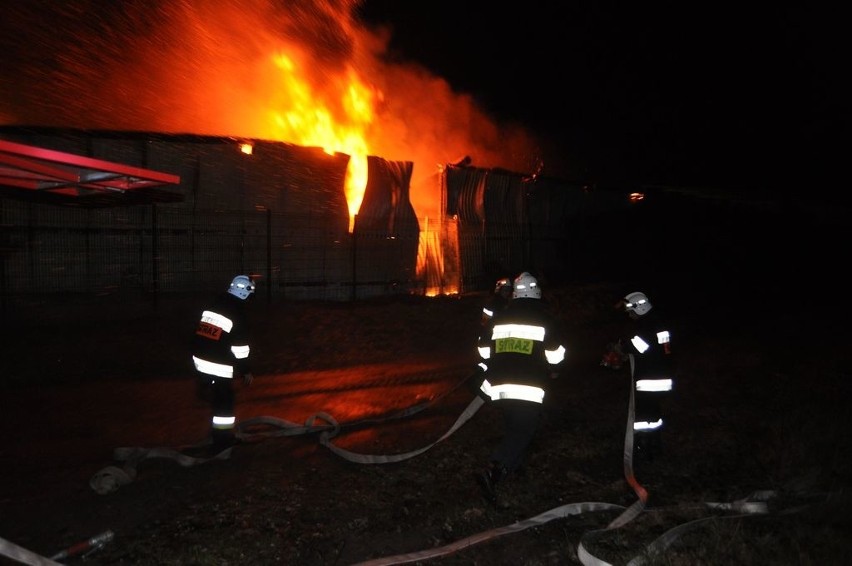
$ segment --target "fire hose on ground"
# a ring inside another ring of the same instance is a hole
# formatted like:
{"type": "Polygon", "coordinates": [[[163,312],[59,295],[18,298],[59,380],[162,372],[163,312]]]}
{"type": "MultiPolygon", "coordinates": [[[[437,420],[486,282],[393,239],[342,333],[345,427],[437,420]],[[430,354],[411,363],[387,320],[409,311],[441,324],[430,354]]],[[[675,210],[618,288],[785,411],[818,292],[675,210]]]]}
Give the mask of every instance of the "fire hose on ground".
{"type": "Polygon", "coordinates": [[[110,529],[95,536],[64,549],[50,557],[46,558],[8,541],[0,537],[0,555],[8,557],[21,563],[33,566],[43,566],[62,565],[57,561],[79,556],[84,558],[101,549],[114,538],[114,534],[110,529]]]}
{"type": "MultiPolygon", "coordinates": [[[[625,479],[638,498],[630,507],[602,502],[582,502],[563,505],[527,519],[471,536],[441,547],[365,561],[352,566],[388,566],[426,560],[445,556],[489,540],[544,524],[550,521],[591,512],[620,511],[619,515],[603,528],[583,533],[577,548],[577,558],[586,566],[613,566],[589,552],[587,546],[607,533],[625,526],[644,511],[649,493],[636,479],[633,472],[633,434],[634,400],[632,379],[623,457],[625,479]]],[[[435,442],[411,452],[392,455],[359,454],[335,446],[331,441],[343,428],[375,422],[408,417],[425,409],[437,399],[421,403],[380,419],[372,419],[340,424],[330,415],[320,412],[309,417],[303,425],[272,417],[259,417],[245,421],[238,427],[237,437],[242,440],[254,440],[266,437],[293,436],[319,432],[319,442],[339,456],[355,463],[378,464],[398,462],[418,456],[449,437],[471,418],[486,402],[476,395],[449,429],[435,442]],[[277,430],[257,432],[250,431],[259,426],[271,427],[277,430]]],[[[136,467],[143,461],[153,458],[169,458],[184,467],[230,458],[232,446],[209,458],[196,458],[171,448],[122,447],[114,451],[115,460],[125,462],[123,467],[109,466],[96,473],[90,480],[90,487],[103,496],[136,479],[136,467]]],[[[37,566],[60,564],[55,561],[99,549],[113,538],[112,530],[68,548],[48,559],[0,538],[0,554],[26,564],[37,566]]],[[[767,501],[775,496],[774,491],[757,491],[745,498],[729,503],[703,503],[706,508],[736,512],[731,518],[765,515],[769,512],[767,501]]],[[[660,554],[684,533],[715,517],[708,517],[683,524],[671,529],[646,546],[644,551],[630,561],[627,566],[642,566],[648,558],[660,554]]]]}

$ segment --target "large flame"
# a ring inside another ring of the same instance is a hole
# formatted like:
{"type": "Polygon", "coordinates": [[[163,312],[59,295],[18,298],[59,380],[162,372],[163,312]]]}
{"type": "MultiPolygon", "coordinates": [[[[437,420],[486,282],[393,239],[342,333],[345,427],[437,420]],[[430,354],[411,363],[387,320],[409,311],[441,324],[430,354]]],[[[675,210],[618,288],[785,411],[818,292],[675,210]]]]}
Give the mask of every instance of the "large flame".
{"type": "Polygon", "coordinates": [[[368,154],[415,163],[409,196],[418,218],[442,219],[440,185],[435,179],[440,167],[465,155],[473,155],[474,165],[530,172],[539,158],[536,143],[524,129],[498,124],[476,106],[470,96],[454,92],[448,83],[417,66],[387,63],[383,58],[390,32],[364,28],[354,16],[356,0],[128,0],[121,2],[72,0],[47,4],[22,2],[6,7],[0,31],[6,77],[14,77],[14,88],[0,88],[0,122],[17,124],[218,135],[277,140],[350,155],[345,191],[351,218],[359,211],[366,183],[368,154]],[[44,60],[56,61],[55,68],[45,69],[44,60]]]}
{"type": "Polygon", "coordinates": [[[374,108],[377,95],[360,78],[355,70],[350,68],[340,78],[340,83],[336,88],[342,113],[338,119],[334,113],[311,88],[311,81],[307,80],[305,67],[297,64],[289,54],[282,52],[271,57],[276,70],[268,76],[274,90],[278,95],[268,110],[268,118],[261,118],[257,126],[260,138],[288,141],[301,145],[322,147],[330,154],[337,152],[344,153],[350,156],[345,185],[346,198],[350,215],[350,231],[363,198],[367,180],[367,157],[370,151],[366,133],[375,116],[374,108]]]}

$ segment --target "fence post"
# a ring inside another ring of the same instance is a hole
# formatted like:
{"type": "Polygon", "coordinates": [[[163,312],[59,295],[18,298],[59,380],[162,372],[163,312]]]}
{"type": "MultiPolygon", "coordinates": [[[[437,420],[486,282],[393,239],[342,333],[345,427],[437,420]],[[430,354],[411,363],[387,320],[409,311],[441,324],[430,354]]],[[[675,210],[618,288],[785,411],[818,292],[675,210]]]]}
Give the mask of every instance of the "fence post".
{"type": "Polygon", "coordinates": [[[357,299],[357,254],[358,228],[358,217],[357,213],[354,217],[352,236],[352,289],[351,300],[354,301],[357,299]]]}
{"type": "Polygon", "coordinates": [[[266,222],[267,236],[266,240],[267,250],[266,258],[267,264],[267,279],[266,283],[267,293],[267,300],[270,304],[272,300],[272,213],[270,209],[266,209],[266,213],[267,223],[266,222]]]}
{"type": "Polygon", "coordinates": [[[156,312],[158,306],[159,271],[158,229],[157,214],[157,208],[155,203],[151,203],[151,210],[152,250],[152,279],[153,301],[153,307],[156,312]]]}

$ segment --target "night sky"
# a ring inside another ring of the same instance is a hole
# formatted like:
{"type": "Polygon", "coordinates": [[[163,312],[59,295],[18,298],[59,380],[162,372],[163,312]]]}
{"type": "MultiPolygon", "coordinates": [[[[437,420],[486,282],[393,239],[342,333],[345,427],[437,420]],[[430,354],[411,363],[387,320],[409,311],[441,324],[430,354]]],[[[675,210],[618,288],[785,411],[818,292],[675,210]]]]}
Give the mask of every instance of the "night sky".
{"type": "Polygon", "coordinates": [[[582,175],[600,184],[639,183],[693,186],[714,186],[793,192],[803,187],[836,190],[850,139],[848,127],[848,92],[842,84],[848,50],[839,30],[839,14],[800,3],[751,6],[746,3],[645,2],[637,3],[527,1],[500,8],[495,3],[432,1],[367,0],[359,12],[366,22],[392,25],[391,57],[417,61],[461,91],[468,92],[499,119],[519,121],[549,141],[553,149],[544,173],[582,175]]]}

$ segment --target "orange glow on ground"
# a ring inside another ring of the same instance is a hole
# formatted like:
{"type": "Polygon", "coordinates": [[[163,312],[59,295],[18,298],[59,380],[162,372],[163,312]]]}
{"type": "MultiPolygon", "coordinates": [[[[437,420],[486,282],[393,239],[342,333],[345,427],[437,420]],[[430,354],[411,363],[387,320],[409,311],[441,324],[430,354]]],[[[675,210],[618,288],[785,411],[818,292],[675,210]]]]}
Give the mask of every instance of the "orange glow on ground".
{"type": "MultiPolygon", "coordinates": [[[[240,390],[237,409],[239,422],[259,416],[274,416],[299,425],[306,425],[308,420],[320,413],[328,414],[342,428],[332,443],[345,449],[363,451],[366,445],[372,453],[377,449],[373,443],[382,438],[382,426],[404,426],[412,431],[410,446],[392,448],[395,453],[418,449],[437,440],[435,430],[447,430],[464,407],[458,405],[470,402],[470,392],[458,385],[470,374],[471,363],[446,366],[434,362],[418,364],[368,365],[334,370],[299,372],[266,376],[248,388],[240,390]],[[399,414],[420,406],[400,421],[399,414]]],[[[314,427],[330,424],[320,417],[313,421],[314,427]]],[[[266,428],[270,433],[281,429],[266,428]]],[[[264,427],[249,432],[262,432],[264,427]]]]}

